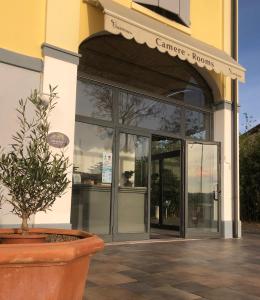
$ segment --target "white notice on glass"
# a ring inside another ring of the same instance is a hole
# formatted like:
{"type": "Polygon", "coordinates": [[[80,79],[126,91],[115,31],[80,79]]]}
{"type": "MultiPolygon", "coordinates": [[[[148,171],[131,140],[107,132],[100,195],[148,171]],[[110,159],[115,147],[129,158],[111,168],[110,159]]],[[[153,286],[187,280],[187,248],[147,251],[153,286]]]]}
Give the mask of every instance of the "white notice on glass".
{"type": "Polygon", "coordinates": [[[103,152],[103,158],[102,175],[102,183],[112,183],[112,153],[110,152],[103,152]]]}

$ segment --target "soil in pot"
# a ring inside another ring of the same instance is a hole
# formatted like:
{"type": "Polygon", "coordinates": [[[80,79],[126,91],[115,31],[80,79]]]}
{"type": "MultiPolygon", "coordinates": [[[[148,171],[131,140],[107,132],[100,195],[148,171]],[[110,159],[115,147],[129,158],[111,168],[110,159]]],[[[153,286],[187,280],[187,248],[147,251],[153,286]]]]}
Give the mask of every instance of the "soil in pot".
{"type": "Polygon", "coordinates": [[[21,233],[17,233],[15,234],[1,234],[0,237],[0,244],[25,244],[34,243],[32,244],[39,243],[49,243],[74,241],[80,239],[78,236],[74,236],[59,234],[37,234],[29,233],[25,235],[19,234],[21,233]]]}
{"type": "Polygon", "coordinates": [[[16,234],[4,234],[0,235],[0,243],[3,244],[23,244],[34,243],[32,244],[38,243],[42,243],[46,242],[47,236],[48,235],[42,234],[33,234],[31,233],[24,235],[18,233],[16,234]]]}

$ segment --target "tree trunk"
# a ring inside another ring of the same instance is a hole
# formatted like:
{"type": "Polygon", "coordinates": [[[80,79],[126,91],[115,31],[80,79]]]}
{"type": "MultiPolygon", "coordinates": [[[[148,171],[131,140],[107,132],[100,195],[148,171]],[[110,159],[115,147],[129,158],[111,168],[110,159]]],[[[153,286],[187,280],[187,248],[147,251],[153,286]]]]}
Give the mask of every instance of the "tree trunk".
{"type": "Polygon", "coordinates": [[[22,235],[24,235],[28,234],[29,229],[28,226],[28,217],[26,216],[22,216],[22,226],[21,224],[22,235]]]}

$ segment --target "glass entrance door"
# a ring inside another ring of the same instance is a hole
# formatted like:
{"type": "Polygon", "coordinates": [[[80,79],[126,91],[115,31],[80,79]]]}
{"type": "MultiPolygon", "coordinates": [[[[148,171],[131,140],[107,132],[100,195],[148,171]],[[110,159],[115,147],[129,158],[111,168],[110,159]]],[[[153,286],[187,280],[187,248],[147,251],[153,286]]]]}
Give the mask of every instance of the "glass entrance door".
{"type": "Polygon", "coordinates": [[[149,193],[150,136],[121,130],[114,130],[110,128],[102,126],[77,122],[75,133],[75,144],[73,174],[71,221],[73,229],[83,229],[97,234],[107,241],[111,241],[145,239],[149,238],[149,193]]]}
{"type": "Polygon", "coordinates": [[[151,178],[151,226],[166,229],[170,229],[180,231],[181,199],[181,141],[173,138],[158,136],[152,136],[152,143],[151,178]]]}
{"type": "Polygon", "coordinates": [[[115,207],[115,212],[113,236],[113,240],[117,241],[122,240],[128,240],[145,239],[149,238],[148,213],[148,207],[149,203],[148,199],[149,195],[149,175],[150,137],[126,132],[119,132],[118,150],[116,155],[119,156],[117,168],[118,171],[116,180],[115,207]]]}
{"type": "Polygon", "coordinates": [[[106,240],[111,234],[110,226],[111,208],[112,182],[112,169],[113,153],[114,131],[112,128],[77,122],[75,128],[75,140],[72,189],[71,218],[72,229],[77,229],[86,230],[100,235],[106,240]]]}
{"type": "Polygon", "coordinates": [[[213,143],[187,142],[186,173],[187,180],[186,193],[186,236],[193,235],[208,235],[219,234],[220,229],[219,218],[220,201],[219,168],[219,144],[213,143]]]}

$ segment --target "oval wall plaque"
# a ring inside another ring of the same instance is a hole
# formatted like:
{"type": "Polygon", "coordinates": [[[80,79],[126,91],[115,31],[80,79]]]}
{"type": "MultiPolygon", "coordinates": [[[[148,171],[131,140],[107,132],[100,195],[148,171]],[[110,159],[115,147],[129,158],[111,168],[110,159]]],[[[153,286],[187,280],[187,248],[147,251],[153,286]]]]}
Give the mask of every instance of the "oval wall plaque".
{"type": "Polygon", "coordinates": [[[48,134],[47,138],[47,142],[48,142],[50,146],[57,148],[62,148],[66,147],[69,143],[69,137],[64,134],[60,132],[53,132],[49,134],[48,134]]]}

